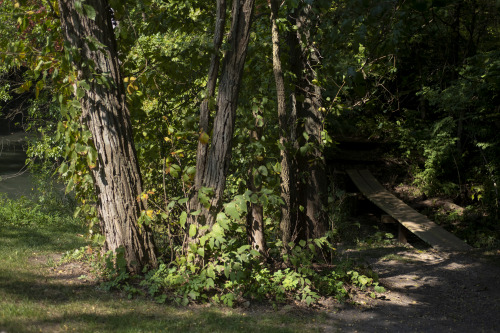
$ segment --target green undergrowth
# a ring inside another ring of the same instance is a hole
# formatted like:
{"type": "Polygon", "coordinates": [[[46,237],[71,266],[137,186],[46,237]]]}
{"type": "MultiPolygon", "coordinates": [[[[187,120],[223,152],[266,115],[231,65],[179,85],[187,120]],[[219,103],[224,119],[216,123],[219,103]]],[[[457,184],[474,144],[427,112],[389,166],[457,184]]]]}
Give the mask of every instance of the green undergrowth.
{"type": "Polygon", "coordinates": [[[376,292],[384,292],[384,288],[378,285],[376,279],[357,271],[353,262],[336,260],[336,251],[326,236],[308,241],[304,240],[282,244],[279,240],[274,243],[268,242],[269,249],[266,257],[241,241],[246,239],[240,235],[243,231],[238,219],[231,219],[223,213],[219,213],[216,224],[195,244],[191,244],[185,253],[177,253],[173,261],[161,262],[157,269],[146,271],[143,277],[130,277],[126,270],[126,264],[122,250],[113,255],[107,254],[103,271],[107,279],[102,285],[105,290],[117,289],[124,291],[132,298],[136,295],[147,295],[153,298],[159,303],[173,303],[185,306],[189,304],[209,304],[233,307],[244,306],[253,302],[262,302],[276,306],[298,302],[306,306],[313,306],[324,297],[331,297],[340,302],[350,299],[348,291],[353,287],[368,291],[372,297],[376,297],[376,292]]]}
{"type": "Polygon", "coordinates": [[[427,215],[434,221],[460,238],[464,240],[473,247],[487,249],[500,249],[500,229],[498,221],[493,217],[489,216],[478,207],[469,206],[464,209],[463,213],[456,211],[447,211],[440,209],[429,209],[423,212],[427,215]]]}
{"type": "MultiPolygon", "coordinates": [[[[108,272],[108,284],[101,284],[78,278],[79,260],[87,255],[88,244],[82,236],[86,228],[80,220],[74,218],[70,208],[57,204],[52,205],[25,198],[14,200],[0,197],[0,281],[0,331],[11,332],[60,332],[64,331],[85,332],[196,332],[200,331],[223,332],[310,332],[319,331],[325,320],[324,315],[292,306],[281,306],[271,307],[253,300],[235,309],[210,303],[203,305],[192,304],[182,308],[170,302],[160,303],[154,301],[149,293],[156,282],[158,287],[164,288],[165,279],[173,275],[168,273],[175,265],[162,265],[158,270],[149,272],[143,280],[144,287],[127,276],[118,277],[120,273],[118,265],[108,272]],[[67,261],[59,262],[58,258],[65,252],[67,261]],[[106,288],[120,291],[106,291],[106,288]],[[76,253],[76,249],[85,253],[76,253]],[[74,253],[74,259],[69,258],[74,253]]],[[[177,283],[178,295],[183,295],[181,283],[177,283]]],[[[286,281],[276,275],[274,283],[286,281]]],[[[285,276],[293,275],[288,271],[282,270],[285,276]]],[[[267,279],[262,268],[262,279],[267,279]]],[[[181,276],[178,270],[174,275],[181,276]]],[[[162,296],[155,292],[155,297],[162,296]]]]}

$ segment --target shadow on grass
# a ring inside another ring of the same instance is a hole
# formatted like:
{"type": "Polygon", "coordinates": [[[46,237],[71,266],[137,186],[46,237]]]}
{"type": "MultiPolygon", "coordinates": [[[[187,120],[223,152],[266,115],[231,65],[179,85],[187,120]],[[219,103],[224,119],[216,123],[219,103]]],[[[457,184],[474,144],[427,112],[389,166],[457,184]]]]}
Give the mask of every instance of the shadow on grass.
{"type": "Polygon", "coordinates": [[[88,244],[82,237],[77,237],[76,234],[84,232],[84,228],[74,225],[62,224],[58,226],[46,226],[42,227],[28,226],[0,226],[0,241],[2,242],[0,249],[2,252],[6,250],[14,250],[31,249],[39,251],[59,252],[63,252],[75,249],[88,244]]]}
{"type": "Polygon", "coordinates": [[[55,277],[19,271],[0,271],[0,331],[11,332],[51,332],[64,331],[89,332],[246,332],[281,332],[316,331],[312,313],[302,317],[285,312],[262,311],[253,313],[213,306],[178,307],[166,304],[160,305],[145,297],[129,300],[122,293],[100,291],[95,284],[79,284],[75,285],[62,283],[55,277]]]}
{"type": "Polygon", "coordinates": [[[65,331],[88,332],[246,332],[311,332],[320,331],[314,320],[318,316],[314,312],[274,311],[268,306],[263,309],[257,305],[248,309],[232,309],[214,306],[202,306],[182,307],[166,304],[158,304],[146,297],[140,297],[130,300],[121,292],[104,292],[95,284],[85,283],[74,278],[68,279],[64,276],[36,273],[36,268],[28,271],[21,269],[0,270],[0,332],[52,332],[65,331]]]}
{"type": "Polygon", "coordinates": [[[13,332],[57,331],[61,330],[83,332],[208,332],[212,333],[219,332],[301,332],[314,332],[320,330],[312,325],[306,327],[308,323],[294,327],[289,327],[289,322],[284,318],[245,316],[237,313],[225,314],[221,311],[204,309],[196,311],[166,307],[160,310],[157,306],[154,312],[150,310],[146,312],[131,310],[115,314],[76,313],[63,315],[49,319],[41,320],[25,320],[7,321],[5,328],[13,332]]]}

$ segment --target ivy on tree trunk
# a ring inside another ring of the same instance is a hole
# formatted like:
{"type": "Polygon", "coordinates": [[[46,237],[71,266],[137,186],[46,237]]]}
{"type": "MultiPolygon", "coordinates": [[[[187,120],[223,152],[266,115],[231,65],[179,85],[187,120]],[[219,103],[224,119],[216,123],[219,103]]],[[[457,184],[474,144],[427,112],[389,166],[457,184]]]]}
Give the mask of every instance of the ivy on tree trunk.
{"type": "Polygon", "coordinates": [[[86,82],[88,88],[80,99],[82,110],[82,121],[90,130],[97,154],[97,164],[91,171],[98,200],[97,207],[101,229],[106,239],[105,248],[114,252],[122,246],[128,270],[133,273],[140,273],[145,266],[154,267],[158,265],[151,231],[147,225],[139,225],[138,221],[141,211],[145,209],[145,203],[138,199],[142,191],[142,183],[132,133],[129,110],[127,106],[123,80],[120,74],[116,43],[111,18],[112,12],[106,1],[88,0],[84,3],[68,0],[59,0],[61,22],[64,36],[69,47],[65,50],[70,57],[77,71],[77,80],[86,82]]]}
{"type": "Polygon", "coordinates": [[[278,96],[278,114],[281,131],[280,137],[281,149],[281,191],[285,204],[282,210],[281,230],[283,243],[305,239],[318,238],[324,235],[327,223],[323,208],[326,191],[326,180],[324,159],[321,147],[322,143],[321,136],[323,128],[323,116],[321,112],[321,89],[315,82],[317,78],[316,70],[320,64],[318,52],[312,38],[314,26],[312,5],[301,3],[288,18],[290,24],[297,28],[288,31],[287,40],[289,55],[289,61],[288,66],[295,76],[289,89],[290,101],[287,109],[283,96],[285,89],[279,56],[279,34],[275,23],[278,12],[278,5],[277,1],[271,1],[272,15],[273,57],[275,78],[278,96]]]}

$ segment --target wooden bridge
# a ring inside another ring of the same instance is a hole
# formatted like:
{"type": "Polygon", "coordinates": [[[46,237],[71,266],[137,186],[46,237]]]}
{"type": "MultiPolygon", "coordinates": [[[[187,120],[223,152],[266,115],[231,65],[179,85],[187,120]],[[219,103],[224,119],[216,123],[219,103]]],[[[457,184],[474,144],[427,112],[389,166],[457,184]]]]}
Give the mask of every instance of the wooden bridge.
{"type": "Polygon", "coordinates": [[[408,230],[433,247],[439,250],[452,251],[466,251],[472,249],[469,245],[433,222],[426,217],[407,205],[384,188],[368,170],[361,170],[351,169],[346,171],[354,183],[365,196],[378,207],[387,213],[408,230]]]}

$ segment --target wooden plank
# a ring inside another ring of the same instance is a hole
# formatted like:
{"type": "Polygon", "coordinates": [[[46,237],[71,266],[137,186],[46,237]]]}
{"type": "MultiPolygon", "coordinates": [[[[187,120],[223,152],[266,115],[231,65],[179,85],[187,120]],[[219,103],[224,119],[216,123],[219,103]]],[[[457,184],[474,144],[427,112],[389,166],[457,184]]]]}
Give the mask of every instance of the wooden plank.
{"type": "Polygon", "coordinates": [[[355,184],[366,197],[372,202],[390,215],[410,231],[433,247],[442,250],[466,251],[472,248],[457,237],[445,230],[421,214],[387,191],[368,170],[359,170],[351,169],[346,171],[355,184]]]}

